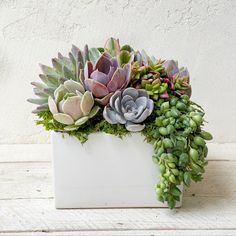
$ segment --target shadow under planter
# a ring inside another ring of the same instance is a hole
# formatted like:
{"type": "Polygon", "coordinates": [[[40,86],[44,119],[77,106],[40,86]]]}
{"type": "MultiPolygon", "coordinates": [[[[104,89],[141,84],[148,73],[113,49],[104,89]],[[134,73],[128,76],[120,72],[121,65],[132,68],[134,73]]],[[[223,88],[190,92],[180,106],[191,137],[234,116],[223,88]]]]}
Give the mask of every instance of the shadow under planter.
{"type": "MultiPolygon", "coordinates": [[[[155,186],[159,179],[159,167],[152,161],[153,149],[152,145],[146,143],[143,136],[139,133],[133,134],[122,139],[105,133],[95,133],[90,135],[88,141],[83,145],[75,138],[59,132],[52,132],[51,137],[53,152],[54,183],[55,199],[55,204],[56,208],[97,208],[130,207],[167,207],[167,205],[160,202],[156,199],[155,186]]],[[[179,207],[182,203],[182,199],[176,206],[179,207]]]]}

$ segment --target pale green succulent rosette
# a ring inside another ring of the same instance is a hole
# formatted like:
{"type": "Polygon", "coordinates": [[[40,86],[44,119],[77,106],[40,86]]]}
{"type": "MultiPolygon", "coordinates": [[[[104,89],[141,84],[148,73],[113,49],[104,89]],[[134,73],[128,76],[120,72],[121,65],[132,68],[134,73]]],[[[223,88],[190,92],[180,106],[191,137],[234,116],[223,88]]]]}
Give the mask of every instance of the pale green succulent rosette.
{"type": "Polygon", "coordinates": [[[100,108],[99,106],[94,106],[94,99],[92,93],[84,90],[83,86],[77,82],[72,80],[68,80],[62,85],[57,88],[54,93],[54,99],[50,96],[48,99],[49,111],[53,114],[53,118],[58,122],[65,125],[64,130],[66,131],[70,131],[78,129],[82,125],[88,121],[88,120],[96,115],[100,108]]]}

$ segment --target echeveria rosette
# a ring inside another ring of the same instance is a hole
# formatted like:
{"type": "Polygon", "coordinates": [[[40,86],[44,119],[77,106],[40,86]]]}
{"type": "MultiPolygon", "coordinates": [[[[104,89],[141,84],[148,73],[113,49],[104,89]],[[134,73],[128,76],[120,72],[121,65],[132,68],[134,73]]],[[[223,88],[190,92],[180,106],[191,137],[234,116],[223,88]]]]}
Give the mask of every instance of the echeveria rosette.
{"type": "Polygon", "coordinates": [[[181,67],[180,69],[178,66],[178,62],[173,60],[166,60],[162,65],[163,69],[164,68],[167,75],[170,80],[171,83],[173,83],[173,89],[177,95],[183,95],[185,94],[191,97],[191,87],[189,83],[190,81],[190,77],[187,68],[181,67]]]}
{"type": "Polygon", "coordinates": [[[137,132],[143,130],[146,124],[142,124],[146,119],[152,113],[154,106],[153,101],[149,97],[146,91],[132,88],[127,88],[122,91],[117,91],[111,96],[110,101],[108,105],[104,107],[103,116],[105,120],[111,124],[124,124],[127,130],[133,132],[137,132]]]}
{"type": "Polygon", "coordinates": [[[34,86],[34,94],[38,97],[28,99],[28,102],[38,105],[36,109],[32,111],[37,114],[43,111],[48,111],[49,107],[48,106],[48,97],[53,95],[55,90],[62,84],[66,81],[71,79],[75,81],[80,82],[81,78],[83,75],[82,70],[83,72],[84,65],[87,60],[89,60],[89,55],[92,56],[94,55],[94,50],[90,52],[87,45],[85,45],[84,50],[80,50],[80,49],[73,45],[68,57],[63,56],[61,53],[58,53],[58,57],[52,58],[52,63],[53,67],[48,66],[40,64],[42,72],[39,76],[42,82],[34,82],[30,83],[34,86]]]}
{"type": "Polygon", "coordinates": [[[80,126],[96,115],[100,108],[98,106],[94,106],[94,99],[92,93],[84,90],[83,86],[78,82],[71,80],[67,80],[64,84],[59,86],[54,93],[54,99],[50,96],[48,99],[49,111],[53,114],[53,118],[58,122],[65,125],[64,130],[69,131],[78,129],[80,126]]]}
{"type": "Polygon", "coordinates": [[[129,64],[124,65],[123,68],[119,67],[117,59],[112,57],[111,55],[106,52],[102,54],[94,65],[89,60],[86,64],[84,70],[84,75],[85,79],[84,82],[86,89],[90,91],[96,99],[95,100],[101,104],[106,105],[109,101],[110,98],[115,91],[126,88],[130,81],[131,65],[129,64]]]}

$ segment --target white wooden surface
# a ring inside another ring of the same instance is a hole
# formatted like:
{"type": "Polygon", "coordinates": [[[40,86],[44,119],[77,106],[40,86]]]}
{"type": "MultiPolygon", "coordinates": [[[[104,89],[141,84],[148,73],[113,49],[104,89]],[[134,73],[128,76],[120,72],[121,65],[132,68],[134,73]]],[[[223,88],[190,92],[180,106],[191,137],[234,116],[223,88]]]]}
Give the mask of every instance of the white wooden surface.
{"type": "Polygon", "coordinates": [[[87,235],[91,236],[96,235],[140,235],[236,235],[236,144],[210,144],[209,163],[204,180],[200,183],[194,183],[190,188],[185,190],[182,208],[173,210],[163,209],[111,209],[59,210],[55,210],[52,189],[50,154],[50,145],[0,145],[0,235],[80,235],[87,235]]]}

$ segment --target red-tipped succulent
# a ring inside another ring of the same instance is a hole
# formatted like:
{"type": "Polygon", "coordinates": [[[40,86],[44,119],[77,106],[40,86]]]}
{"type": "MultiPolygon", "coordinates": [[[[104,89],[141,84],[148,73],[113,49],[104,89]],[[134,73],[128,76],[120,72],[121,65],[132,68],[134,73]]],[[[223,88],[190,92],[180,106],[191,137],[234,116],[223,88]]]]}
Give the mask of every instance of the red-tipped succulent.
{"type": "Polygon", "coordinates": [[[96,99],[95,100],[101,104],[106,105],[109,101],[110,98],[114,92],[118,90],[125,89],[128,85],[130,81],[131,69],[131,64],[126,64],[122,67],[119,66],[117,59],[113,57],[108,53],[104,52],[98,59],[94,65],[92,62],[88,61],[87,62],[84,69],[84,82],[86,89],[90,91],[96,99]]]}

